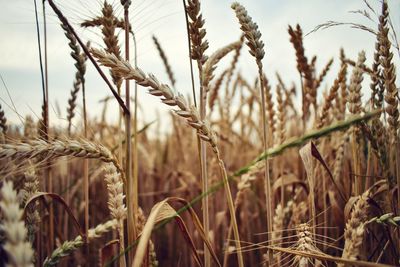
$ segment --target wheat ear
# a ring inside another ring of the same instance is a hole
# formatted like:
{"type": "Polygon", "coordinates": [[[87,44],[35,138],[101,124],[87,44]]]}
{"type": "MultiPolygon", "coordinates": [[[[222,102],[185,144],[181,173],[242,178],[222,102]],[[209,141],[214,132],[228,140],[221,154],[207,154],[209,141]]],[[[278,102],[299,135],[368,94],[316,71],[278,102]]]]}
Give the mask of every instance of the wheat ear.
{"type": "MultiPolygon", "coordinates": [[[[293,212],[293,208],[294,202],[291,200],[286,203],[286,206],[281,206],[283,205],[279,202],[275,210],[273,221],[273,230],[272,235],[273,245],[276,246],[281,246],[282,241],[283,239],[284,229],[286,229],[287,224],[292,212],[293,212]]],[[[281,256],[279,253],[275,253],[277,254],[274,254],[274,258],[275,262],[281,264],[277,266],[282,266],[281,261],[281,256]]]]}
{"type": "MultiPolygon", "coordinates": [[[[77,236],[74,240],[70,241],[66,241],[60,246],[54,250],[50,256],[46,258],[43,264],[44,267],[56,266],[63,257],[67,256],[77,249],[84,245],[84,241],[82,236],[77,236]]],[[[107,223],[97,225],[94,229],[89,229],[87,238],[89,242],[90,241],[99,238],[104,234],[117,227],[120,223],[114,219],[106,222],[107,223]]]]}
{"type": "MultiPolygon", "coordinates": [[[[260,88],[262,113],[263,135],[263,150],[267,152],[267,144],[268,140],[267,135],[266,112],[265,101],[265,92],[263,74],[263,67],[262,60],[265,54],[264,48],[264,44],[261,39],[261,33],[258,28],[258,25],[252,21],[252,18],[248,14],[246,10],[242,5],[237,2],[235,2],[230,6],[235,12],[237,18],[241,26],[241,29],[247,41],[246,43],[249,48],[249,53],[255,58],[258,68],[260,84],[260,88]]],[[[264,175],[265,179],[264,185],[265,183],[266,206],[267,210],[267,226],[269,234],[267,235],[267,239],[270,240],[270,234],[272,231],[272,218],[273,214],[272,205],[273,199],[271,193],[271,184],[269,172],[269,163],[268,159],[265,159],[265,171],[264,175]]],[[[272,262],[272,250],[269,254],[269,258],[272,262]]]]}
{"type": "Polygon", "coordinates": [[[296,52],[297,69],[300,75],[300,80],[302,88],[302,98],[303,120],[303,124],[305,124],[305,121],[309,114],[309,110],[310,100],[313,105],[316,100],[311,97],[313,88],[313,81],[312,70],[305,55],[305,50],[303,44],[303,36],[302,29],[298,23],[295,29],[290,26],[289,25],[288,32],[290,36],[290,41],[293,45],[296,52]],[[303,76],[305,81],[303,84],[303,76]]]}
{"type": "MultiPolygon", "coordinates": [[[[388,115],[387,117],[387,121],[389,125],[391,143],[394,144],[396,170],[395,171],[395,176],[397,176],[397,189],[400,190],[400,156],[398,152],[400,143],[398,131],[400,126],[399,115],[399,94],[395,84],[396,78],[396,74],[395,67],[392,60],[394,54],[390,51],[391,43],[388,37],[389,27],[387,26],[387,22],[389,14],[387,1],[382,1],[382,14],[380,17],[380,23],[382,30],[380,34],[380,52],[382,69],[384,81],[385,95],[384,99],[387,105],[385,110],[388,115]]],[[[400,210],[400,197],[398,197],[398,210],[400,210]]]]}
{"type": "Polygon", "coordinates": [[[333,61],[333,58],[328,61],[328,62],[325,66],[321,73],[315,81],[314,86],[317,90],[321,84],[329,71],[332,65],[334,60],[333,61]]]}
{"type": "MultiPolygon", "coordinates": [[[[368,202],[369,196],[369,190],[360,195],[358,200],[354,206],[349,220],[347,221],[344,235],[345,243],[343,252],[342,257],[347,259],[356,260],[360,256],[363,238],[364,239],[365,225],[368,220],[368,210],[370,206],[368,202]]],[[[342,267],[344,264],[340,264],[337,266],[342,267]]]]}
{"type": "MultiPolygon", "coordinates": [[[[198,69],[200,84],[200,102],[199,109],[200,119],[204,120],[206,116],[207,89],[203,85],[203,66],[208,58],[205,53],[209,45],[207,40],[205,39],[206,33],[204,26],[205,21],[202,17],[200,6],[201,5],[199,0],[189,0],[185,11],[188,27],[189,43],[191,42],[190,56],[192,60],[196,60],[198,69]]],[[[200,171],[202,186],[202,191],[206,192],[208,189],[207,154],[206,143],[198,138],[198,149],[201,173],[200,171]]],[[[207,196],[202,199],[203,223],[204,229],[207,236],[209,233],[209,200],[207,196]]],[[[211,258],[209,252],[204,245],[204,258],[206,267],[209,267],[211,263],[211,258]]],[[[192,63],[191,63],[193,94],[194,99],[195,97],[195,93],[193,75],[192,63]]]]}
{"type": "MultiPolygon", "coordinates": [[[[358,60],[356,66],[353,70],[349,86],[348,105],[350,113],[355,114],[360,114],[362,110],[362,106],[361,97],[362,97],[361,90],[361,84],[363,80],[363,73],[361,67],[364,63],[366,59],[364,50],[358,54],[358,60]]],[[[359,175],[361,172],[361,165],[359,154],[359,147],[357,139],[359,136],[359,132],[356,127],[353,127],[352,138],[352,153],[354,165],[354,172],[359,175]]],[[[362,182],[359,176],[355,175],[355,194],[360,195],[362,191],[362,182]]]]}
{"type": "Polygon", "coordinates": [[[213,87],[210,90],[210,96],[208,102],[209,106],[209,110],[210,110],[208,115],[210,116],[211,112],[212,113],[214,106],[215,103],[218,97],[218,94],[224,79],[228,74],[228,72],[226,69],[225,71],[220,74],[220,75],[216,80],[213,87]]]}
{"type": "MultiPolygon", "coordinates": [[[[28,203],[26,202],[39,191],[39,181],[35,171],[35,167],[30,163],[28,168],[24,174],[25,179],[23,189],[20,190],[19,194],[21,201],[24,206],[28,203]]],[[[36,232],[38,231],[40,222],[41,221],[40,216],[38,210],[38,206],[37,202],[28,206],[27,210],[25,211],[26,215],[26,225],[28,232],[28,240],[33,244],[36,232]]]]}
{"type": "Polygon", "coordinates": [[[278,102],[277,109],[278,113],[277,114],[278,119],[277,122],[277,136],[275,145],[280,144],[284,142],[286,138],[286,131],[285,127],[287,120],[286,122],[286,118],[285,103],[283,97],[283,93],[282,91],[284,90],[280,84],[276,86],[277,104],[278,102]]]}
{"type": "MultiPolygon", "coordinates": [[[[119,20],[115,17],[114,13],[113,6],[105,1],[102,10],[102,17],[89,21],[85,21],[80,25],[84,27],[97,26],[102,26],[101,30],[103,35],[103,40],[106,46],[107,52],[111,53],[121,59],[121,52],[117,36],[115,32],[117,25],[119,20]]],[[[111,71],[111,76],[114,83],[117,87],[119,91],[122,84],[122,80],[118,73],[111,71]]]]}
{"type": "Polygon", "coordinates": [[[117,170],[113,164],[109,163],[104,167],[105,175],[105,180],[107,184],[108,194],[109,199],[108,200],[108,205],[112,218],[118,221],[118,225],[116,226],[119,236],[120,252],[124,251],[124,219],[126,218],[126,214],[127,210],[124,203],[125,196],[123,192],[123,182],[120,175],[117,170]]]}
{"type": "Polygon", "coordinates": [[[205,63],[203,69],[202,76],[202,80],[203,86],[207,92],[211,91],[210,90],[209,83],[214,77],[213,73],[216,68],[216,66],[220,60],[230,52],[239,49],[242,45],[242,40],[235,42],[223,47],[212,54],[205,63]]]}
{"type": "Polygon", "coordinates": [[[340,119],[344,119],[345,117],[347,103],[348,97],[347,98],[348,93],[347,80],[347,63],[345,63],[345,55],[343,47],[340,51],[341,65],[341,67],[345,66],[346,70],[344,79],[340,85],[340,100],[338,104],[338,107],[341,112],[340,113],[340,119]]]}
{"type": "Polygon", "coordinates": [[[8,128],[7,124],[7,120],[5,116],[4,109],[3,111],[2,107],[0,103],[0,127],[2,130],[3,134],[5,134],[6,133],[8,128]]]}
{"type": "Polygon", "coordinates": [[[161,98],[162,103],[171,106],[177,106],[179,109],[175,111],[177,115],[187,120],[188,124],[195,129],[196,129],[197,133],[202,140],[209,142],[214,152],[218,151],[215,133],[211,129],[208,122],[200,120],[200,116],[194,106],[189,106],[186,101],[183,95],[179,93],[175,94],[168,85],[160,83],[154,75],[150,74],[147,76],[141,69],[132,67],[129,62],[120,60],[113,55],[97,49],[91,49],[92,53],[102,65],[112,68],[117,71],[126,79],[133,79],[140,85],[144,87],[149,87],[148,92],[153,95],[161,98]]]}
{"type": "Polygon", "coordinates": [[[205,22],[200,11],[200,0],[189,0],[187,5],[186,12],[189,17],[189,31],[191,42],[191,58],[194,60],[199,60],[200,64],[204,64],[207,59],[205,52],[209,46],[207,40],[205,40],[206,31],[203,27],[205,22]]]}
{"type": "Polygon", "coordinates": [[[208,123],[200,119],[200,114],[194,106],[189,107],[182,94],[175,95],[168,85],[160,83],[153,74],[147,75],[138,68],[133,68],[128,61],[120,60],[113,55],[96,49],[92,49],[93,54],[102,65],[112,68],[117,71],[126,79],[133,79],[140,85],[144,87],[149,87],[148,92],[155,96],[160,97],[163,103],[170,106],[177,106],[179,109],[175,111],[177,115],[187,120],[188,124],[195,129],[199,138],[206,142],[208,142],[217,158],[218,164],[220,168],[221,176],[223,180],[229,209],[234,231],[235,241],[238,257],[242,259],[239,234],[231,191],[229,186],[227,173],[218,148],[217,143],[216,135],[208,123]]]}
{"type": "Polygon", "coordinates": [[[170,81],[173,88],[175,87],[176,80],[175,80],[173,72],[171,67],[168,61],[168,59],[157,38],[153,35],[152,38],[157,50],[158,51],[163,63],[167,73],[170,81]]]}
{"type": "MultiPolygon", "coordinates": [[[[310,226],[307,224],[301,224],[296,227],[297,235],[298,239],[295,245],[295,250],[303,252],[307,252],[311,253],[320,254],[322,253],[317,247],[313,238],[312,230],[310,226]]],[[[313,259],[302,256],[295,256],[294,263],[297,263],[299,267],[305,267],[309,266],[309,262],[312,262],[312,260],[313,259]]]]}
{"type": "Polygon", "coordinates": [[[82,139],[78,141],[76,140],[56,140],[48,142],[39,139],[28,142],[23,142],[16,144],[0,144],[0,159],[10,158],[14,158],[17,160],[29,159],[39,157],[42,159],[52,159],[64,156],[70,156],[82,158],[96,158],[101,160],[101,161],[113,163],[119,172],[123,173],[122,169],[114,155],[106,148],[100,144],[93,143],[82,139]]]}
{"type": "Polygon", "coordinates": [[[328,95],[325,97],[325,101],[320,114],[318,123],[317,124],[317,128],[321,128],[326,125],[328,121],[329,111],[332,107],[332,103],[335,99],[338,100],[338,91],[340,87],[340,85],[343,81],[345,79],[346,71],[346,65],[343,65],[340,70],[338,76],[334,81],[334,83],[330,90],[328,95]]]}
{"type": "Polygon", "coordinates": [[[4,232],[6,237],[5,243],[3,247],[9,256],[9,266],[28,267],[33,267],[32,261],[34,253],[30,243],[26,241],[27,235],[27,229],[26,229],[22,218],[23,212],[19,207],[19,203],[17,198],[17,194],[13,187],[13,182],[5,181],[0,191],[1,196],[0,207],[3,217],[3,219],[0,226],[4,232]]]}

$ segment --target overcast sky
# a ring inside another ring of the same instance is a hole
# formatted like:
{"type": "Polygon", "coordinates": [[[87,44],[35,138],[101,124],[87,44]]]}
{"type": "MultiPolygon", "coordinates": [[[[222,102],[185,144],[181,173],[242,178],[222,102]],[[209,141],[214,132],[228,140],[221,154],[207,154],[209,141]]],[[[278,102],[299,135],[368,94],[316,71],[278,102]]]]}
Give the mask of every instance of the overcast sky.
{"type": "MultiPolygon", "coordinates": [[[[329,20],[361,23],[376,29],[376,24],[361,16],[350,11],[368,9],[362,0],[306,0],[302,1],[288,0],[245,0],[241,1],[261,30],[266,52],[264,63],[266,72],[272,84],[276,83],[275,74],[277,70],[287,83],[298,82],[294,52],[287,31],[288,25],[300,24],[306,34],[318,25],[329,20]]],[[[35,113],[39,117],[42,98],[33,0],[0,0],[0,31],[2,38],[0,42],[0,73],[4,80],[19,114],[23,115],[35,113]]],[[[131,23],[136,34],[138,43],[138,64],[143,71],[154,73],[161,81],[168,82],[164,68],[151,39],[152,34],[157,36],[167,55],[177,80],[177,89],[186,95],[191,92],[186,33],[181,0],[134,0],[130,10],[131,23]]],[[[59,104],[62,113],[60,118],[51,107],[51,123],[65,125],[66,107],[75,73],[67,41],[52,10],[47,5],[46,10],[48,18],[49,96],[52,108],[59,104]]],[[[365,50],[367,54],[367,64],[371,63],[375,39],[372,34],[345,25],[309,34],[304,40],[307,58],[318,55],[317,65],[320,70],[332,56],[336,59],[327,80],[329,85],[338,71],[339,62],[338,57],[340,47],[344,47],[349,58],[356,59],[358,51],[365,50]]],[[[230,7],[232,1],[220,0],[203,0],[202,11],[210,47],[207,51],[208,54],[225,45],[238,39],[240,31],[236,17],[230,7]]],[[[100,0],[77,0],[61,1],[56,2],[84,40],[91,40],[94,47],[103,47],[99,29],[80,29],[77,24],[99,14],[102,4],[100,0]]],[[[89,117],[98,117],[101,110],[99,100],[110,94],[108,89],[100,77],[88,62],[87,87],[89,117]]],[[[142,87],[140,93],[140,102],[147,111],[144,120],[149,121],[155,117],[155,110],[159,108],[161,113],[167,111],[156,98],[146,94],[142,87]]],[[[240,59],[240,71],[252,82],[256,76],[256,67],[246,48],[240,59]]],[[[5,110],[7,118],[14,123],[19,123],[18,117],[11,107],[11,102],[4,85],[0,84],[0,103],[5,110]]],[[[389,0],[391,17],[396,31],[400,36],[400,0],[389,0]]],[[[109,119],[113,120],[117,115],[117,106],[114,102],[110,107],[109,119]]],[[[122,16],[122,9],[117,0],[111,1],[118,16],[122,16]]],[[[380,3],[375,0],[369,1],[376,10],[380,10],[380,3]]],[[[399,56],[396,52],[394,58],[398,67],[399,56]]],[[[40,20],[42,21],[41,5],[42,1],[38,0],[40,7],[40,20]]],[[[370,94],[365,88],[364,95],[370,94]]],[[[372,14],[372,19],[376,20],[376,16],[372,14]]],[[[121,32],[120,41],[124,40],[121,32]]]]}

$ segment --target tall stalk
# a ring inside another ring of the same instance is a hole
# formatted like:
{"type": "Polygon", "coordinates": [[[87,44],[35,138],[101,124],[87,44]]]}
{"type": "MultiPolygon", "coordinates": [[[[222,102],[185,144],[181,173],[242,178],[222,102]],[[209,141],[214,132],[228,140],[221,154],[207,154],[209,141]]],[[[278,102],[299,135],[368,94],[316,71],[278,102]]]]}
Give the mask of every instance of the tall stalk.
{"type": "MultiPolygon", "coordinates": [[[[89,170],[88,159],[84,159],[83,162],[83,184],[84,196],[85,206],[84,210],[85,232],[85,236],[88,237],[89,225],[89,170]]],[[[86,83],[82,82],[82,89],[83,105],[83,109],[84,131],[84,136],[87,141],[88,136],[87,129],[87,118],[86,99],[85,88],[85,84],[86,83]]],[[[86,251],[88,257],[89,255],[89,248],[86,243],[86,251]]]]}
{"type": "MultiPolygon", "coordinates": [[[[191,60],[196,60],[199,74],[200,94],[200,105],[199,110],[201,120],[205,120],[206,110],[206,92],[202,85],[202,72],[203,64],[207,58],[204,54],[205,50],[208,48],[208,44],[207,40],[203,40],[206,32],[203,28],[204,24],[204,21],[200,12],[200,1],[196,0],[189,0],[187,7],[185,0],[184,1],[185,13],[187,26],[189,45],[190,50],[192,83],[193,95],[195,102],[195,90],[193,74],[192,62],[191,60]]],[[[202,192],[207,192],[208,190],[207,163],[206,142],[197,137],[199,149],[199,155],[201,172],[202,192]]],[[[209,225],[209,197],[202,198],[203,226],[207,237],[209,237],[210,226],[209,225]]],[[[204,256],[205,266],[207,267],[211,266],[211,256],[209,251],[204,243],[204,256]]]]}
{"type": "MultiPolygon", "coordinates": [[[[263,151],[267,151],[268,147],[268,143],[266,115],[266,106],[265,91],[262,60],[265,54],[264,49],[264,44],[261,40],[261,34],[256,23],[254,23],[244,7],[235,1],[231,7],[235,12],[241,26],[242,31],[245,35],[250,54],[256,59],[256,63],[258,67],[258,71],[260,86],[262,116],[263,132],[263,151]]],[[[272,209],[273,198],[271,194],[271,183],[269,171],[269,163],[268,158],[265,158],[264,185],[264,189],[266,198],[267,222],[267,241],[271,240],[273,214],[272,209]]],[[[272,251],[268,249],[268,254],[267,267],[272,261],[272,251]]]]}
{"type": "MultiPolygon", "coordinates": [[[[38,45],[39,63],[41,76],[42,90],[43,103],[43,107],[45,107],[46,99],[46,88],[44,75],[42,57],[41,41],[39,24],[38,15],[37,4],[36,0],[34,0],[35,18],[36,23],[37,41],[38,45]]],[[[42,236],[40,236],[38,231],[37,238],[37,243],[39,259],[41,262],[43,258],[43,247],[42,236]]],[[[43,227],[44,228],[42,224],[40,224],[40,232],[44,231],[43,227]]],[[[43,125],[45,124],[43,120],[43,125]]]]}
{"type": "MultiPolygon", "coordinates": [[[[44,42],[44,70],[45,90],[46,100],[43,105],[44,105],[44,136],[46,141],[49,141],[49,118],[48,95],[48,64],[47,41],[47,24],[46,19],[45,0],[43,0],[42,4],[43,18],[44,42]]],[[[50,251],[54,250],[54,207],[51,202],[49,205],[49,245],[50,251]]],[[[47,182],[47,191],[52,193],[53,189],[53,184],[51,172],[51,162],[47,160],[45,171],[45,179],[47,182]]]]}
{"type": "MultiPolygon", "coordinates": [[[[133,148],[133,178],[132,175],[132,150],[131,127],[131,113],[125,113],[125,129],[126,137],[125,136],[126,143],[126,160],[125,171],[127,183],[127,191],[128,199],[127,197],[128,217],[127,223],[128,229],[128,243],[131,244],[137,239],[136,226],[136,217],[138,213],[138,176],[137,143],[137,88],[135,88],[134,136],[135,140],[133,148]]],[[[132,1],[126,0],[121,0],[121,4],[124,6],[125,40],[125,60],[129,61],[130,57],[129,50],[129,35],[130,31],[129,14],[129,7],[132,1]]],[[[125,103],[128,110],[130,111],[130,81],[125,79],[125,103]]],[[[131,250],[128,255],[128,264],[132,263],[134,256],[134,251],[131,250]]],[[[126,265],[125,261],[125,257],[120,257],[120,267],[124,267],[126,265]]],[[[120,248],[121,252],[125,250],[124,244],[124,240],[120,240],[120,248]]]]}

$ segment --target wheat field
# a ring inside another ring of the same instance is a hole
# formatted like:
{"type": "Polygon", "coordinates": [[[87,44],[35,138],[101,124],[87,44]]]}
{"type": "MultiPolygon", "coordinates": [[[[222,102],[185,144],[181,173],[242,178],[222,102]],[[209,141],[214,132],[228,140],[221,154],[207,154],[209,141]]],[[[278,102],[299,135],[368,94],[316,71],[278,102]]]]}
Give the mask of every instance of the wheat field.
{"type": "Polygon", "coordinates": [[[388,1],[358,1],[359,9],[352,12],[370,21],[369,25],[356,22],[338,22],[328,19],[306,33],[300,24],[293,23],[282,29],[292,50],[290,57],[295,67],[295,76],[279,72],[271,75],[268,58],[272,52],[264,39],[268,31],[261,30],[245,3],[233,2],[226,5],[240,34],[217,49],[211,49],[207,36],[213,25],[208,24],[200,0],[184,0],[181,4],[185,19],[181,23],[186,31],[186,38],[178,41],[185,49],[179,56],[163,48],[165,41],[153,32],[146,33],[153,46],[144,54],[138,49],[135,24],[131,23],[130,13],[135,12],[135,1],[97,1],[97,9],[83,19],[70,16],[71,11],[81,14],[76,7],[65,13],[66,5],[54,0],[34,1],[36,40],[41,82],[41,114],[20,114],[14,104],[1,99],[0,116],[0,266],[24,267],[29,266],[240,266],[400,266],[400,188],[399,73],[396,65],[400,59],[398,35],[388,1]],[[51,35],[47,35],[47,22],[63,31],[70,55],[65,64],[72,62],[73,74],[65,73],[71,83],[65,110],[57,112],[63,123],[54,122],[51,85],[59,78],[50,76],[48,63],[51,35]],[[306,44],[307,36],[338,27],[346,27],[373,37],[374,42],[362,44],[366,47],[354,57],[346,55],[346,47],[335,46],[338,52],[327,61],[323,46],[318,54],[312,55],[306,44]],[[108,94],[93,106],[93,94],[89,94],[92,78],[100,82],[108,94]],[[140,67],[147,53],[157,56],[159,73],[140,67]],[[186,60],[185,74],[174,72],[177,56],[186,60]],[[145,118],[154,103],[160,107],[153,121],[145,118]],[[139,95],[148,95],[153,102],[141,101],[139,95]],[[99,39],[91,40],[84,35],[93,32],[99,39]],[[13,119],[16,115],[21,123],[19,128],[13,119]],[[244,60],[251,62],[250,74],[244,60]],[[185,75],[185,89],[179,81],[185,75]]]}

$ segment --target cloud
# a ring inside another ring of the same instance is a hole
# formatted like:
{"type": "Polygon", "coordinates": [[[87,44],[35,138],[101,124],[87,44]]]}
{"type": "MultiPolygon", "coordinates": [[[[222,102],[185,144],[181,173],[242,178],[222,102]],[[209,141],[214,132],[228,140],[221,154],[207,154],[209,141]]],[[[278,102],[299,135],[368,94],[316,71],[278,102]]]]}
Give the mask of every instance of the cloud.
{"type": "MultiPolygon", "coordinates": [[[[287,31],[288,25],[300,24],[305,32],[312,30],[315,26],[329,20],[352,21],[363,22],[375,28],[377,26],[356,15],[347,11],[366,8],[362,1],[321,1],[317,0],[303,1],[292,1],[288,0],[278,1],[241,1],[260,28],[265,44],[266,54],[264,62],[266,74],[275,85],[275,72],[279,71],[286,83],[299,82],[294,53],[287,31]]],[[[32,1],[28,0],[9,1],[0,11],[0,31],[4,37],[0,43],[0,71],[6,82],[17,105],[18,111],[23,114],[30,114],[31,110],[40,115],[41,97],[41,82],[39,68],[37,44],[32,1]]],[[[163,83],[168,81],[164,68],[151,39],[152,33],[157,36],[167,55],[177,80],[177,89],[186,95],[191,94],[191,89],[185,19],[181,1],[164,0],[145,1],[133,1],[131,16],[131,22],[136,32],[138,44],[138,64],[144,71],[154,73],[163,83]]],[[[314,55],[318,55],[317,65],[320,70],[332,56],[337,59],[340,47],[344,47],[348,56],[354,59],[360,50],[365,49],[370,63],[373,53],[375,38],[371,34],[344,26],[317,32],[305,37],[306,54],[310,58],[314,55]]],[[[53,105],[58,102],[64,117],[67,101],[75,72],[67,41],[52,11],[47,6],[48,18],[48,35],[50,86],[50,100],[53,105]]],[[[207,54],[237,39],[241,34],[237,20],[230,7],[231,1],[201,0],[203,16],[206,20],[207,38],[210,44],[207,54]]],[[[94,47],[103,46],[99,29],[78,29],[78,24],[84,19],[100,14],[101,1],[91,1],[71,0],[60,4],[62,9],[84,40],[91,40],[94,47]]],[[[110,93],[104,82],[88,62],[87,93],[89,115],[99,117],[102,107],[97,101],[110,93]]],[[[139,101],[146,110],[146,120],[153,120],[156,116],[155,110],[160,108],[163,114],[169,109],[159,104],[159,100],[147,94],[141,87],[139,101]]],[[[245,46],[242,52],[239,69],[252,82],[256,76],[256,67],[245,46]]],[[[399,3],[390,0],[392,16],[398,30],[399,3]]],[[[109,120],[117,120],[118,109],[114,102],[109,111],[109,120]]],[[[338,70],[338,59],[326,80],[331,83],[338,70]]],[[[6,108],[7,116],[14,122],[18,122],[16,114],[6,108]]],[[[1,88],[0,97],[9,103],[5,89],[1,88]]],[[[52,122],[58,124],[66,123],[52,114],[52,122]]],[[[122,15],[122,10],[119,6],[119,1],[113,0],[118,14],[122,15]]],[[[217,72],[229,63],[230,59],[226,59],[218,68],[217,72]]],[[[397,65],[400,57],[395,56],[397,65]]],[[[378,7],[379,3],[374,1],[374,6],[378,7]]],[[[367,88],[363,94],[369,95],[367,88]]],[[[122,44],[123,35],[120,34],[122,44]]]]}

